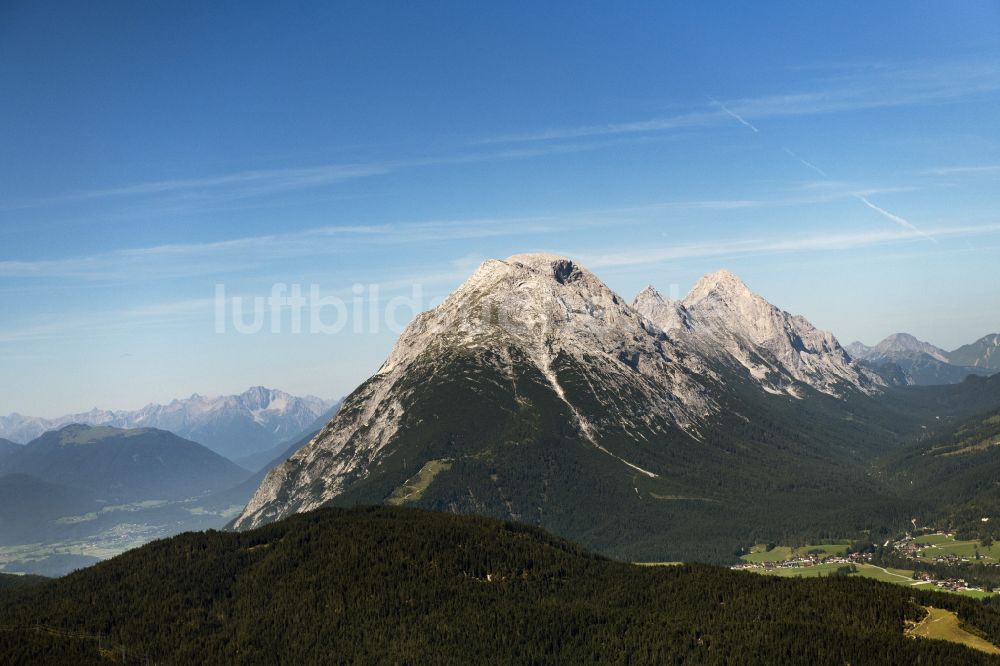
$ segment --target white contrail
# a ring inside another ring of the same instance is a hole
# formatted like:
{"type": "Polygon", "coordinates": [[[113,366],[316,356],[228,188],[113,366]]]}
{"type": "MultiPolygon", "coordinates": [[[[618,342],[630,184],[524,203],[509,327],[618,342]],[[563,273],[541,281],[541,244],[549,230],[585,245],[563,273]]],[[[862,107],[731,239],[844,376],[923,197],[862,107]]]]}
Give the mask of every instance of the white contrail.
{"type": "Polygon", "coordinates": [[[790,149],[784,146],[783,149],[787,154],[795,159],[808,168],[816,172],[825,178],[829,179],[828,175],[824,170],[812,163],[800,157],[790,149]]]}
{"type": "MultiPolygon", "coordinates": [[[[873,210],[895,223],[914,232],[927,239],[937,243],[936,239],[922,231],[903,217],[894,214],[876,205],[861,194],[854,193],[851,195],[873,210]]],[[[811,170],[821,175],[825,178],[829,178],[828,174],[821,168],[799,156],[787,147],[782,146],[784,152],[811,170]]],[[[728,108],[724,104],[709,96],[712,102],[733,118],[759,135],[759,129],[728,108]]]]}
{"type": "Polygon", "coordinates": [[[917,229],[914,225],[905,219],[886,210],[878,206],[865,197],[859,194],[854,194],[853,196],[870,208],[903,227],[916,231],[917,229]]]}
{"type": "Polygon", "coordinates": [[[897,224],[903,227],[913,231],[930,240],[936,242],[936,239],[922,231],[903,217],[894,214],[878,206],[862,195],[855,193],[853,196],[870,208],[897,224]]]}
{"type": "Polygon", "coordinates": [[[711,97],[709,99],[726,113],[733,118],[756,133],[759,133],[759,129],[739,115],[730,109],[721,102],[711,97]]]}

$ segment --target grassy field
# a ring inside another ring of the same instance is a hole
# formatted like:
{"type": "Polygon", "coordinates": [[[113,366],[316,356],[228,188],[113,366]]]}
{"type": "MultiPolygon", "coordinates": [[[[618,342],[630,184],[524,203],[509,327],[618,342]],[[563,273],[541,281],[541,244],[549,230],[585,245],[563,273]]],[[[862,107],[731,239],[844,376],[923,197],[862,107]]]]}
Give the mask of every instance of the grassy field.
{"type": "Polygon", "coordinates": [[[928,614],[922,621],[907,631],[910,636],[955,642],[989,654],[1000,655],[1000,648],[967,631],[962,627],[956,614],[951,611],[930,607],[927,608],[928,614]]]}
{"type": "Polygon", "coordinates": [[[989,592],[973,590],[965,590],[956,593],[961,595],[976,599],[981,599],[993,596],[997,592],[989,592]]]}
{"type": "Polygon", "coordinates": [[[829,556],[844,555],[850,543],[841,543],[809,545],[795,548],[784,546],[777,546],[770,551],[766,551],[766,545],[760,544],[753,547],[750,553],[741,557],[742,561],[758,564],[768,562],[778,562],[807,555],[812,551],[820,551],[823,556],[829,556]]]}
{"type": "Polygon", "coordinates": [[[757,570],[753,572],[773,576],[793,578],[798,577],[806,578],[826,576],[833,574],[843,564],[820,564],[814,566],[783,569],[757,570]]]}
{"type": "Polygon", "coordinates": [[[925,545],[935,545],[944,543],[954,538],[944,534],[930,534],[917,537],[914,540],[915,543],[922,546],[925,545]]]}
{"type": "MultiPolygon", "coordinates": [[[[884,582],[927,589],[938,589],[927,583],[913,581],[913,570],[885,568],[863,563],[856,565],[858,571],[854,575],[870,578],[884,582]]],[[[755,573],[784,577],[813,577],[828,576],[834,574],[839,567],[846,566],[842,564],[831,563],[802,567],[775,569],[765,569],[751,570],[755,573]]],[[[972,590],[966,590],[955,592],[948,590],[942,590],[952,593],[979,599],[996,594],[972,590]]]]}
{"type": "Polygon", "coordinates": [[[418,473],[409,479],[403,484],[395,489],[391,495],[386,500],[386,504],[398,506],[408,502],[416,501],[420,498],[438,474],[451,468],[452,463],[444,459],[437,459],[426,462],[418,473]]]}
{"type": "MultiPolygon", "coordinates": [[[[831,575],[839,568],[848,565],[833,563],[828,564],[824,563],[812,566],[791,568],[754,570],[755,573],[785,577],[815,577],[831,575]]],[[[858,571],[855,575],[871,578],[885,582],[911,585],[915,582],[912,578],[913,571],[894,569],[886,569],[867,564],[856,564],[858,571]]]]}
{"type": "Polygon", "coordinates": [[[987,548],[981,545],[979,541],[957,541],[951,536],[940,534],[934,534],[916,538],[915,542],[922,547],[918,553],[918,557],[927,561],[933,561],[935,557],[952,555],[974,560],[977,550],[983,563],[995,563],[1000,562],[1000,544],[995,544],[987,548]]]}

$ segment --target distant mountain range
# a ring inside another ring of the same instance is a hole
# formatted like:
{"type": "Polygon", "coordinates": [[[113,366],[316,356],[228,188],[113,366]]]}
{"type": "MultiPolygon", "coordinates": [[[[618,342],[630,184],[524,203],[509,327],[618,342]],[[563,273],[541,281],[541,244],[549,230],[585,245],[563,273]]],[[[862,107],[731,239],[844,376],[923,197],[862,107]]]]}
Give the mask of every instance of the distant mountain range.
{"type": "Polygon", "coordinates": [[[896,385],[918,385],[951,384],[961,382],[970,374],[986,376],[1000,371],[1000,334],[990,334],[973,343],[949,352],[905,333],[898,333],[889,336],[873,347],[856,341],[847,346],[848,353],[879,374],[886,382],[896,385]]]}
{"type": "Polygon", "coordinates": [[[315,435],[334,417],[342,401],[338,400],[332,404],[310,424],[293,438],[282,442],[273,447],[250,455],[234,459],[235,463],[253,472],[265,472],[288,457],[315,435]]]}
{"type": "Polygon", "coordinates": [[[244,459],[245,469],[203,446],[163,430],[148,428],[130,429],[72,424],[44,434],[24,445],[0,439],[0,545],[9,547],[7,553],[0,553],[0,570],[60,575],[145,542],[186,531],[222,527],[248,500],[270,467],[282,462],[310,439],[333,415],[334,405],[295,438],[244,459]]]}
{"type": "Polygon", "coordinates": [[[175,400],[166,405],[152,404],[135,411],[114,411],[95,409],[87,412],[50,419],[12,414],[0,417],[0,437],[19,443],[25,443],[48,431],[73,423],[121,428],[158,428],[199,443],[230,459],[244,457],[270,449],[299,436],[333,404],[314,396],[296,397],[282,391],[256,386],[239,395],[208,397],[196,394],[186,399],[175,400]]]}

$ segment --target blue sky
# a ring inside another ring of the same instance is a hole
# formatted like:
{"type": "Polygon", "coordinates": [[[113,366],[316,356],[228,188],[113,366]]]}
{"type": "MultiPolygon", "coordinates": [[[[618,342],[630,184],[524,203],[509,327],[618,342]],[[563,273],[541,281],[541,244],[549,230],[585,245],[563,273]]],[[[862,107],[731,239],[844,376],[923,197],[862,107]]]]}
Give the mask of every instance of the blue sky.
{"type": "Polygon", "coordinates": [[[186,395],[235,392],[257,383],[331,398],[347,393],[379,366],[396,336],[390,328],[322,334],[292,333],[290,323],[252,335],[216,331],[215,285],[245,299],[268,296],[274,284],[319,285],[322,294],[356,298],[350,288],[378,284],[383,299],[410,294],[417,283],[425,307],[454,289],[483,259],[539,249],[570,255],[628,297],[647,283],[682,295],[702,273],[727,266],[772,302],[834,332],[843,343],[906,331],[949,349],[1000,329],[1000,7],[995,3],[838,3],[836,7],[767,8],[707,3],[384,3],[173,2],[3,3],[0,9],[0,317],[0,411],[50,415],[98,407],[129,408],[186,395]]]}

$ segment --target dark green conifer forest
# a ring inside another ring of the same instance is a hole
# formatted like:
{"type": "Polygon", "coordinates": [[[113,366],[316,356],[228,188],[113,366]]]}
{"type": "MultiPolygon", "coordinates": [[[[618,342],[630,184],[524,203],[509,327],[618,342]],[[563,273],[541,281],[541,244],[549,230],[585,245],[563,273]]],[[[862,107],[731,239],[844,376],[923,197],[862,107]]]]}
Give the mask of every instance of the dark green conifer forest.
{"type": "Polygon", "coordinates": [[[947,642],[907,638],[903,629],[931,605],[956,611],[969,630],[1000,643],[1000,613],[972,600],[843,576],[806,580],[784,580],[702,565],[647,567],[604,559],[533,527],[490,519],[387,507],[361,507],[352,509],[321,509],[245,533],[188,533],[152,544],[52,582],[0,593],[0,651],[6,664],[126,663],[195,664],[465,664],[469,663],[760,664],[988,664],[1000,660],[947,642]]]}

